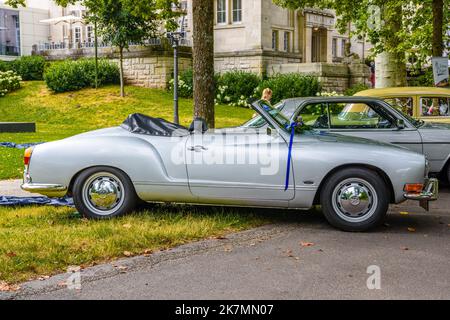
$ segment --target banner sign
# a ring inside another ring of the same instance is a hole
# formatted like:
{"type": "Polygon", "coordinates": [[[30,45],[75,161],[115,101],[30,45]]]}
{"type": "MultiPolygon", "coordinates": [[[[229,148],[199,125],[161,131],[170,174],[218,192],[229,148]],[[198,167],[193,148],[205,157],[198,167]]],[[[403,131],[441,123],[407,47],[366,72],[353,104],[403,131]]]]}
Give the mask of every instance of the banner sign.
{"type": "Polygon", "coordinates": [[[433,69],[434,81],[435,85],[439,85],[442,82],[448,82],[449,76],[449,61],[448,57],[433,57],[432,60],[433,69]]]}

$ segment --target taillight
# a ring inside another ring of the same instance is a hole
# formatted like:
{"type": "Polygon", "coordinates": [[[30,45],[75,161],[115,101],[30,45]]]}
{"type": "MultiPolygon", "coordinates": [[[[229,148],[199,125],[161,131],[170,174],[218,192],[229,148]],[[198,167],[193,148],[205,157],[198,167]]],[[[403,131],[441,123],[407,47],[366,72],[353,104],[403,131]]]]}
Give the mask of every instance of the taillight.
{"type": "Polygon", "coordinates": [[[33,150],[32,146],[31,148],[26,149],[25,151],[24,158],[24,162],[25,166],[28,166],[30,162],[31,157],[33,150]]]}
{"type": "Polygon", "coordinates": [[[404,188],[404,191],[410,193],[415,193],[417,194],[422,192],[424,187],[424,185],[422,184],[406,184],[404,188]]]}

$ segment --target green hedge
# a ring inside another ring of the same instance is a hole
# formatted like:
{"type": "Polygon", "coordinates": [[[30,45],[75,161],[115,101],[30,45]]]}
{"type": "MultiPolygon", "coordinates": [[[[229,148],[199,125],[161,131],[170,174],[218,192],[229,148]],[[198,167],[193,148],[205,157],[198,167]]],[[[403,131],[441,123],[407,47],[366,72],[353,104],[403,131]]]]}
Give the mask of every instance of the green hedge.
{"type": "Polygon", "coordinates": [[[261,83],[261,78],[255,74],[242,71],[230,71],[218,76],[217,83],[216,103],[225,104],[244,107],[248,106],[248,99],[253,97],[255,89],[261,83]]]}
{"type": "Polygon", "coordinates": [[[15,71],[19,75],[21,76],[23,80],[27,81],[36,80],[42,80],[45,68],[47,63],[45,59],[41,56],[23,56],[11,62],[11,69],[15,71]]]}
{"type": "Polygon", "coordinates": [[[0,97],[4,96],[8,93],[16,90],[20,88],[20,81],[22,80],[21,77],[11,70],[7,71],[0,71],[0,97]]]}
{"type": "MultiPolygon", "coordinates": [[[[48,68],[45,74],[44,79],[49,89],[56,93],[79,90],[88,87],[95,87],[95,63],[94,59],[84,59],[75,61],[68,60],[61,63],[55,64],[48,68]]],[[[98,86],[109,84],[118,84],[120,81],[120,76],[119,69],[117,65],[107,60],[99,60],[99,65],[98,86]]]]}
{"type": "Polygon", "coordinates": [[[321,85],[317,77],[295,73],[291,73],[289,74],[279,74],[261,82],[261,84],[255,89],[255,97],[260,98],[264,89],[269,88],[273,91],[272,104],[277,103],[284,99],[300,97],[316,96],[321,90],[321,85]]]}

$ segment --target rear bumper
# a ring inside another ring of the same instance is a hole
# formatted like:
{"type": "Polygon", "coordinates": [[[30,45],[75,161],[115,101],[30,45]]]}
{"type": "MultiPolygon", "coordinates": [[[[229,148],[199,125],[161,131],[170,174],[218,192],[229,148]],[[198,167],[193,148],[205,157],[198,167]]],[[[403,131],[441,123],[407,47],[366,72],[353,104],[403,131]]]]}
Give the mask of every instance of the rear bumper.
{"type": "Polygon", "coordinates": [[[425,209],[428,211],[429,209],[429,202],[437,200],[439,195],[439,183],[437,179],[435,178],[432,178],[428,179],[424,188],[422,192],[420,193],[405,193],[404,196],[406,199],[411,200],[420,201],[420,205],[425,209]]]}
{"type": "Polygon", "coordinates": [[[56,184],[43,184],[29,183],[25,183],[21,186],[22,190],[32,193],[35,193],[45,195],[51,197],[62,197],[66,195],[67,193],[67,187],[62,185],[56,184]]]}

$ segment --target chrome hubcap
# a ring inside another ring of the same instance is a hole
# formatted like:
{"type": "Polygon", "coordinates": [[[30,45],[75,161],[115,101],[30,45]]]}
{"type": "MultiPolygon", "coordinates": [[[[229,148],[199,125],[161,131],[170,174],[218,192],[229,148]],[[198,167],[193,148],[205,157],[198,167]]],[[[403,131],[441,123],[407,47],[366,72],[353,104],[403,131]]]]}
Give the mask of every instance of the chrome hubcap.
{"type": "Polygon", "coordinates": [[[343,219],[350,222],[360,222],[366,220],[372,216],[376,210],[378,198],[375,190],[372,185],[363,179],[354,178],[352,179],[348,179],[339,184],[334,190],[333,195],[333,207],[338,215],[343,219]]]}
{"type": "Polygon", "coordinates": [[[115,175],[107,172],[101,172],[103,173],[98,173],[90,177],[85,183],[83,189],[83,198],[84,202],[89,208],[93,212],[100,215],[108,215],[113,213],[122,205],[124,198],[123,196],[124,190],[122,183],[115,175]]]}

